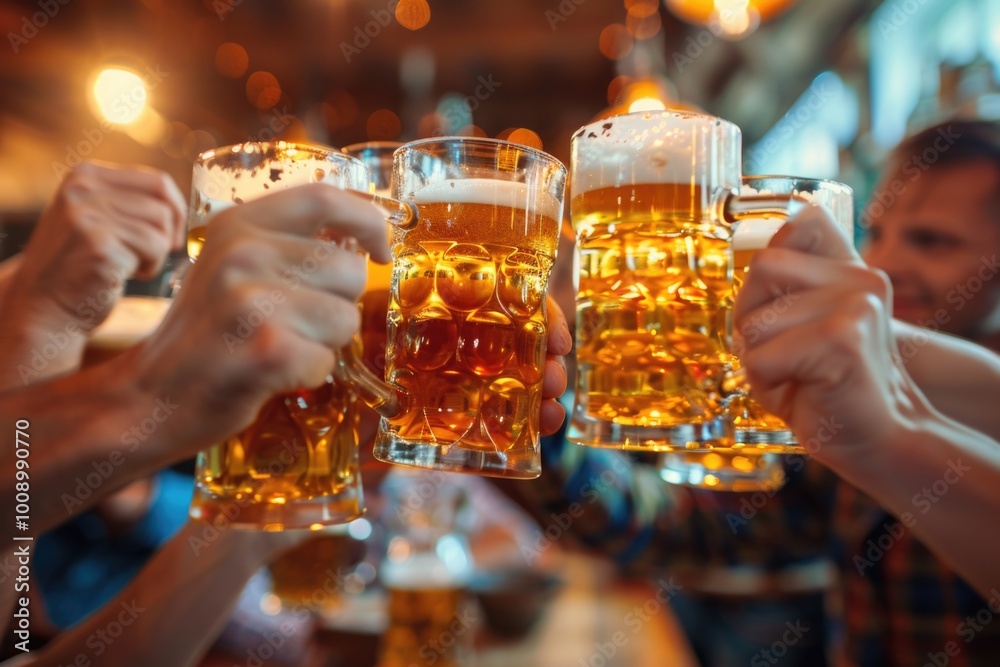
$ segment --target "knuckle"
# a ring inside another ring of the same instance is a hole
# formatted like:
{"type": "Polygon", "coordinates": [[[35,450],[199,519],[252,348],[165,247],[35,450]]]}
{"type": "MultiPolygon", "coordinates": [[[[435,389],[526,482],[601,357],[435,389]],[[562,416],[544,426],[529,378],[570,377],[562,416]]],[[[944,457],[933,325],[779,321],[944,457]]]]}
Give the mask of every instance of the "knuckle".
{"type": "Polygon", "coordinates": [[[333,326],[331,332],[331,338],[330,343],[337,347],[347,344],[353,335],[360,331],[361,325],[361,316],[359,308],[354,304],[344,299],[336,298],[329,301],[324,315],[333,326]]]}

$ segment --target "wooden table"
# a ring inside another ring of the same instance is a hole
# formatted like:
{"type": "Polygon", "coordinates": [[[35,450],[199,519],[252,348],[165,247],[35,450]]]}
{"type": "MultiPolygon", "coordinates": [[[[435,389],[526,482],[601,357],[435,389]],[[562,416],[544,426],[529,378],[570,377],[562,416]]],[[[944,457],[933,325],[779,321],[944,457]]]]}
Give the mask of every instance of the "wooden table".
{"type": "Polygon", "coordinates": [[[477,667],[654,667],[697,667],[697,662],[669,605],[658,600],[656,587],[649,585],[615,583],[611,567],[605,561],[576,554],[562,554],[558,572],[567,582],[551,603],[540,623],[527,638],[514,643],[483,642],[478,653],[477,667]]]}
{"type": "MultiPolygon", "coordinates": [[[[625,584],[615,579],[612,565],[599,558],[573,553],[562,553],[556,557],[553,568],[565,582],[549,603],[537,625],[523,638],[511,640],[492,635],[485,627],[477,627],[474,659],[470,667],[699,667],[669,604],[661,601],[667,597],[666,591],[645,583],[625,584]]],[[[377,629],[364,630],[339,628],[335,614],[317,625],[313,655],[300,667],[373,667],[379,636],[377,629]]],[[[216,653],[207,657],[202,667],[232,667],[234,657],[216,653]]],[[[283,664],[275,660],[262,663],[268,666],[283,664]]]]}

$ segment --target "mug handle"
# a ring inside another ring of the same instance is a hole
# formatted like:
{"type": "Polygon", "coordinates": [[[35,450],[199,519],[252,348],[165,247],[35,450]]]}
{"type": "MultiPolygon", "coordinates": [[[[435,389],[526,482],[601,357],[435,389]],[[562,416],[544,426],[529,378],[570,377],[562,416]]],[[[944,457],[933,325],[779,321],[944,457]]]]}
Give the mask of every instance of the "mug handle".
{"type": "MultiPolygon", "coordinates": [[[[338,351],[333,375],[349,383],[357,390],[359,397],[382,417],[389,418],[397,416],[400,410],[400,402],[398,392],[375,375],[364,362],[359,353],[361,345],[348,345],[338,351]]],[[[370,200],[387,211],[386,221],[398,229],[404,231],[414,228],[419,220],[417,208],[414,204],[367,192],[352,191],[370,200]]]]}
{"type": "Polygon", "coordinates": [[[719,217],[727,223],[736,224],[745,219],[764,217],[780,218],[789,219],[804,206],[814,203],[808,198],[798,195],[787,194],[781,195],[766,194],[748,195],[741,195],[733,193],[727,193],[721,201],[721,213],[719,217]]]}

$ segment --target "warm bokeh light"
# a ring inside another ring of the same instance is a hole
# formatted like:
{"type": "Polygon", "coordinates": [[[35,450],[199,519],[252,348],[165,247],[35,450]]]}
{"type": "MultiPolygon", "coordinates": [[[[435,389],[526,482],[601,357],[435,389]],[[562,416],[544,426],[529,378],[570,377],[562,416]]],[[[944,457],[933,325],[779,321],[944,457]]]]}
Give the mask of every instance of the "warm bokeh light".
{"type": "Polygon", "coordinates": [[[418,122],[417,134],[419,138],[428,138],[434,136],[440,136],[442,133],[442,126],[445,121],[435,112],[431,112],[422,116],[418,122]]]}
{"type": "Polygon", "coordinates": [[[247,52],[241,45],[230,42],[221,44],[217,49],[215,56],[215,66],[218,72],[223,75],[230,78],[238,78],[244,75],[248,68],[249,64],[249,58],[247,52]]]}
{"type": "Polygon", "coordinates": [[[629,33],[637,39],[642,40],[651,38],[659,32],[662,24],[660,15],[658,9],[658,5],[637,4],[628,10],[626,21],[626,26],[629,33]]]}
{"type": "Polygon", "coordinates": [[[410,30],[417,30],[426,26],[430,19],[430,8],[426,0],[399,0],[395,10],[395,16],[398,23],[402,26],[410,30]]]}
{"type": "Polygon", "coordinates": [[[250,75],[246,83],[246,93],[248,101],[255,107],[262,110],[273,108],[281,100],[282,91],[277,79],[272,73],[264,71],[256,71],[250,75]]]}
{"type": "Polygon", "coordinates": [[[506,137],[508,141],[541,150],[543,146],[540,136],[532,130],[525,128],[517,128],[506,137]]]}
{"type": "Polygon", "coordinates": [[[614,104],[625,89],[632,81],[632,77],[625,75],[619,75],[612,80],[609,85],[607,91],[607,100],[609,104],[614,104]]]}
{"type": "Polygon", "coordinates": [[[282,604],[280,598],[273,593],[268,592],[263,595],[260,600],[260,608],[263,613],[269,616],[276,616],[282,611],[282,604]]]}
{"type": "Polygon", "coordinates": [[[718,470],[723,466],[724,462],[723,458],[718,454],[713,452],[705,454],[702,460],[704,467],[710,470],[718,470]]]}
{"type": "Polygon", "coordinates": [[[757,462],[761,460],[756,458],[753,460],[747,456],[732,456],[731,463],[732,467],[737,470],[748,473],[753,472],[757,466],[757,462]]]}
{"type": "Polygon", "coordinates": [[[795,4],[796,0],[665,0],[666,5],[670,11],[683,20],[700,25],[706,25],[712,22],[717,23],[724,37],[734,40],[745,36],[754,31],[761,21],[766,21],[780,14],[795,4]]]}
{"type": "Polygon", "coordinates": [[[736,0],[732,2],[717,2],[717,12],[713,17],[718,23],[722,31],[723,35],[731,39],[739,39],[753,32],[759,26],[759,17],[755,10],[749,7],[744,0],[736,0]]]}
{"type": "Polygon", "coordinates": [[[640,20],[648,18],[654,14],[658,14],[659,5],[654,2],[633,2],[627,4],[627,17],[631,20],[640,20]]]}
{"type": "Polygon", "coordinates": [[[628,112],[655,111],[665,110],[667,107],[664,101],[653,97],[641,97],[631,102],[628,107],[628,112]]]}
{"type": "Polygon", "coordinates": [[[626,27],[620,24],[612,24],[607,26],[601,31],[599,39],[599,47],[602,54],[609,59],[614,60],[623,58],[629,55],[633,49],[634,43],[632,36],[626,27]]]}
{"type": "Polygon", "coordinates": [[[366,125],[366,130],[369,140],[376,141],[390,141],[399,138],[401,131],[401,123],[399,118],[393,111],[386,109],[379,109],[374,112],[368,117],[366,125]]]}
{"type": "Polygon", "coordinates": [[[143,79],[131,71],[118,68],[109,68],[104,70],[96,77],[93,87],[93,98],[100,115],[109,122],[122,125],[134,122],[142,113],[146,107],[148,93],[143,79]]]}

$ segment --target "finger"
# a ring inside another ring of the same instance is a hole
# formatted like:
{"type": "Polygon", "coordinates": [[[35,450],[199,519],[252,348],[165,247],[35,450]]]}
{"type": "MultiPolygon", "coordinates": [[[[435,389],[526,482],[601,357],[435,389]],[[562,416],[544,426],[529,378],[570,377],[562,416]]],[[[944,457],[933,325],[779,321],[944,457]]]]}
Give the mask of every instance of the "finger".
{"type": "Polygon", "coordinates": [[[738,320],[744,318],[748,313],[779,300],[787,303],[798,299],[801,294],[828,287],[838,287],[845,290],[866,291],[887,298],[888,282],[881,272],[867,268],[863,264],[805,254],[799,251],[782,248],[768,247],[758,252],[751,262],[747,276],[736,297],[733,316],[738,320]]]}
{"type": "Polygon", "coordinates": [[[545,362],[542,389],[542,398],[557,398],[563,395],[566,390],[568,381],[565,363],[561,357],[548,357],[545,362]]]}
{"type": "MultiPolygon", "coordinates": [[[[270,394],[299,390],[304,387],[316,387],[324,383],[334,367],[336,356],[331,345],[301,335],[291,327],[273,318],[268,318],[261,321],[253,319],[253,306],[234,310],[233,323],[222,333],[229,355],[238,355],[244,360],[233,367],[235,371],[231,378],[231,389],[223,389],[237,395],[241,392],[260,391],[270,394]]],[[[170,334],[166,333],[159,336],[161,345],[170,334]]],[[[159,330],[167,331],[166,320],[159,330]]]]}
{"type": "Polygon", "coordinates": [[[375,261],[386,264],[391,258],[388,247],[386,222],[383,211],[368,199],[323,183],[315,183],[296,187],[267,195],[233,208],[220,212],[209,226],[210,231],[224,224],[229,226],[233,220],[246,225],[303,236],[313,237],[324,231],[330,231],[335,239],[353,237],[369,252],[375,261]]]}
{"type": "Polygon", "coordinates": [[[809,204],[780,227],[771,240],[769,247],[778,247],[801,251],[805,253],[844,260],[860,260],[851,240],[847,238],[828,210],[816,204],[809,204]]]}
{"type": "Polygon", "coordinates": [[[734,319],[734,329],[744,343],[743,349],[764,343],[787,330],[796,328],[830,315],[837,311],[851,291],[837,288],[815,289],[806,293],[792,292],[781,296],[739,317],[734,319]]]}
{"type": "Polygon", "coordinates": [[[110,198],[109,205],[116,215],[113,219],[114,225],[110,231],[116,235],[135,253],[139,260],[136,276],[142,279],[151,278],[160,271],[173,245],[172,212],[169,206],[161,200],[152,198],[147,195],[131,192],[121,192],[110,198]]]}
{"type": "Polygon", "coordinates": [[[546,296],[547,304],[548,344],[547,350],[548,354],[561,356],[571,353],[573,340],[568,327],[566,317],[556,301],[550,296],[546,296]]]}
{"type": "Polygon", "coordinates": [[[165,172],[142,166],[123,167],[105,163],[93,162],[88,165],[94,169],[96,174],[109,184],[140,191],[153,196],[165,203],[171,212],[167,231],[174,249],[184,248],[185,242],[187,209],[185,199],[175,181],[165,172]]]}
{"type": "MultiPolygon", "coordinates": [[[[254,322],[274,318],[277,325],[289,327],[301,337],[326,345],[332,349],[338,349],[350,343],[360,326],[360,313],[355,303],[340,296],[308,288],[293,290],[261,290],[250,298],[251,310],[258,312],[254,322]]],[[[253,323],[248,315],[243,321],[253,323]]]]}
{"type": "Polygon", "coordinates": [[[281,255],[281,276],[288,287],[295,288],[302,283],[318,289],[335,293],[356,302],[363,294],[367,278],[367,260],[363,255],[339,247],[329,241],[291,237],[287,235],[269,233],[265,237],[269,242],[281,255]]]}
{"type": "Polygon", "coordinates": [[[555,434],[560,428],[565,418],[565,408],[557,401],[553,399],[546,399],[542,401],[541,407],[539,427],[541,435],[545,436],[555,434]]]}
{"type": "MultiPolygon", "coordinates": [[[[785,398],[782,394],[792,388],[805,385],[822,386],[829,388],[843,387],[853,373],[863,371],[867,361],[861,341],[870,334],[864,321],[855,311],[870,307],[860,298],[844,311],[782,332],[761,345],[750,347],[741,357],[756,398],[769,409],[778,409],[785,398]]],[[[776,410],[776,414],[783,417],[788,415],[776,410]]]]}

